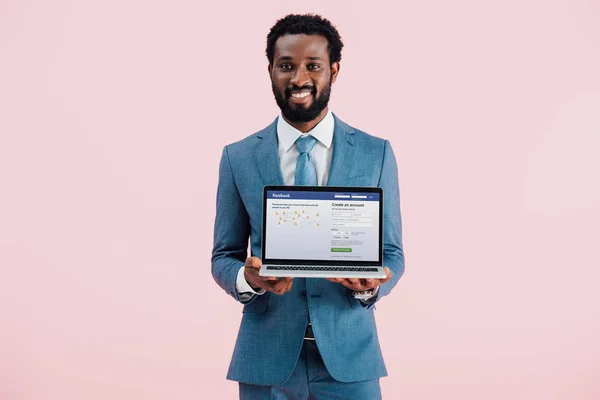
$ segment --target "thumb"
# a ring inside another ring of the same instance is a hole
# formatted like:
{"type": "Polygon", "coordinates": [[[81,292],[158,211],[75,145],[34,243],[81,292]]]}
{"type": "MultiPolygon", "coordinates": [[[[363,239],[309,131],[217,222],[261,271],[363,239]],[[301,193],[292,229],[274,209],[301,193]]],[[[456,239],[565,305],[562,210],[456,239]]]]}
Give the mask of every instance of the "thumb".
{"type": "Polygon", "coordinates": [[[262,265],[262,260],[257,257],[253,256],[246,259],[245,264],[244,266],[247,268],[252,268],[259,269],[262,265]]]}
{"type": "Polygon", "coordinates": [[[392,271],[387,267],[385,267],[384,270],[386,274],[386,277],[380,280],[382,284],[390,280],[393,275],[392,271]]]}

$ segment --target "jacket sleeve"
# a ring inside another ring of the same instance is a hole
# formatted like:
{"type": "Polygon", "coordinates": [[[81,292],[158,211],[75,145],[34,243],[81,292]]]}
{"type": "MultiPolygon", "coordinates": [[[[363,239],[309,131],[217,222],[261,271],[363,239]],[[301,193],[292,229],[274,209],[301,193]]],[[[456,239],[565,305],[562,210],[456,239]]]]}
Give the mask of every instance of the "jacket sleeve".
{"type": "Polygon", "coordinates": [[[378,299],[389,294],[405,271],[405,261],[402,243],[402,232],[400,208],[400,200],[397,165],[393,151],[389,142],[386,139],[381,173],[378,186],[383,189],[384,201],[383,263],[393,272],[392,278],[387,282],[380,286],[377,298],[378,299]]]}
{"type": "Polygon", "coordinates": [[[214,238],[212,254],[212,275],[221,288],[238,301],[246,301],[242,299],[236,289],[236,280],[238,271],[244,264],[246,259],[250,229],[249,217],[235,182],[230,162],[227,145],[223,151],[219,169],[219,178],[216,201],[216,213],[214,229],[214,238]]]}

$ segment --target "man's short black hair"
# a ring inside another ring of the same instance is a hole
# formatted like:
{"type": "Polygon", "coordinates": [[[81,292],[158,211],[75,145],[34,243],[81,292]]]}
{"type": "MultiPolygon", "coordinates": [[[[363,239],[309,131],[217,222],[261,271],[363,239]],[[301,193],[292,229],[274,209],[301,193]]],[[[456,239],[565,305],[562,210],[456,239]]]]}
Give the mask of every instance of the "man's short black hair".
{"type": "Polygon", "coordinates": [[[318,15],[312,14],[290,14],[278,20],[272,28],[267,36],[267,41],[266,54],[270,64],[273,64],[275,43],[279,37],[288,34],[296,34],[319,35],[323,36],[328,40],[328,45],[330,64],[341,61],[341,52],[343,45],[341,38],[336,28],[332,25],[330,21],[318,15]]]}

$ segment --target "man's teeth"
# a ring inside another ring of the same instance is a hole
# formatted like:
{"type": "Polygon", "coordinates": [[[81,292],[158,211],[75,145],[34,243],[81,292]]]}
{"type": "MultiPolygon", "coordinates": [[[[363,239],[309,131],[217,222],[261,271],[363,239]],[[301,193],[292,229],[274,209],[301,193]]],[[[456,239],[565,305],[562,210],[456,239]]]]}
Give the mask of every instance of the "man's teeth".
{"type": "Polygon", "coordinates": [[[302,92],[293,93],[292,92],[291,97],[296,98],[303,98],[308,96],[309,94],[310,96],[310,92],[306,91],[302,92]]]}

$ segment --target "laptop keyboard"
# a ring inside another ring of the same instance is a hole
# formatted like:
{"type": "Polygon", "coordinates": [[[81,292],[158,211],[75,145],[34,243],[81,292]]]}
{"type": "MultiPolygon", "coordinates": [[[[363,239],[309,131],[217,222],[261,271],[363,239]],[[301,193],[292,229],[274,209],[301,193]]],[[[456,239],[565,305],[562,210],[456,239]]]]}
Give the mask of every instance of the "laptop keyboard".
{"type": "Polygon", "coordinates": [[[377,268],[369,267],[344,267],[322,266],[267,266],[266,267],[267,270],[286,270],[309,271],[339,271],[346,272],[344,271],[357,272],[376,272],[379,270],[377,268]]]}

